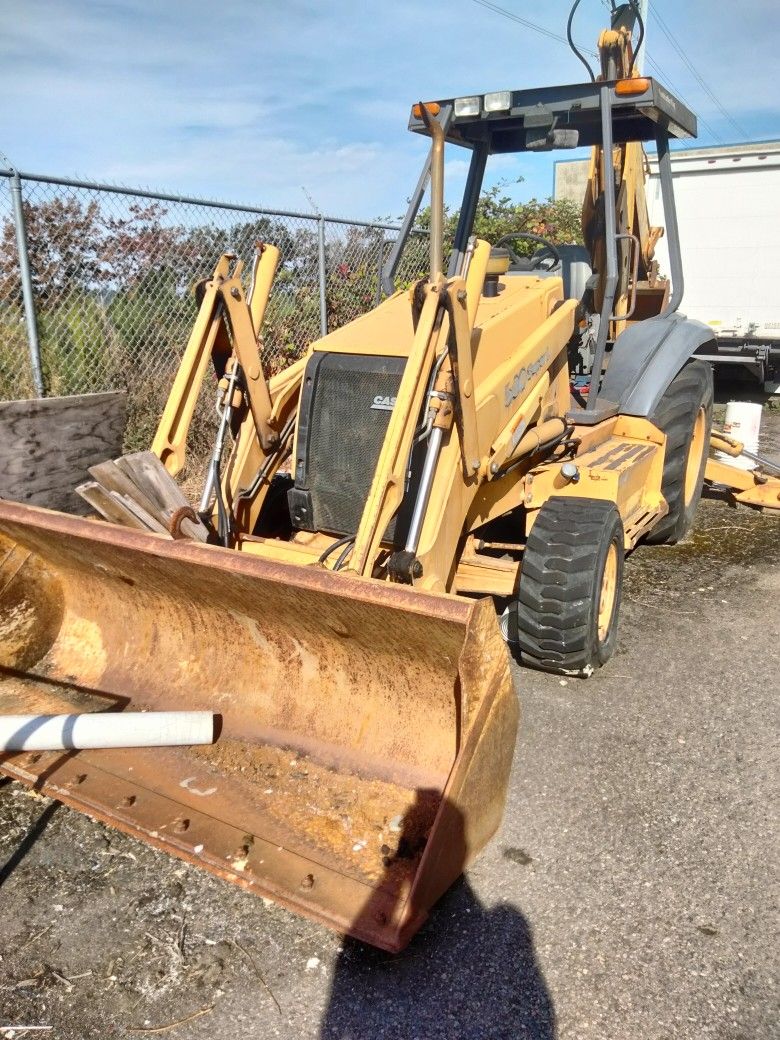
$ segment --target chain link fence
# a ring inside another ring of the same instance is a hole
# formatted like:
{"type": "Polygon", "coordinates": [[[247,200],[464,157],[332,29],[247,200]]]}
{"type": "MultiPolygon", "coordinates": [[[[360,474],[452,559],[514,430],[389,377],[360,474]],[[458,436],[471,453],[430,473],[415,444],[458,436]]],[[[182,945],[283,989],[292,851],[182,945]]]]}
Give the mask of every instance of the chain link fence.
{"type": "MultiPolygon", "coordinates": [[[[197,281],[210,275],[221,253],[232,252],[244,260],[248,274],[255,245],[258,240],[275,244],[281,251],[280,266],[262,330],[264,363],[269,376],[302,355],[310,342],[368,310],[381,300],[380,272],[398,232],[397,227],[225,204],[0,169],[0,400],[120,390],[129,395],[128,447],[145,447],[149,442],[197,312],[192,290],[197,281]]],[[[397,273],[401,285],[427,272],[427,237],[411,236],[397,273]]]]}
{"type": "Polygon", "coordinates": [[[19,261],[11,187],[12,183],[10,178],[0,181],[0,220],[3,231],[0,265],[0,399],[31,397],[35,392],[33,377],[19,274],[19,261]],[[16,280],[14,285],[5,272],[16,272],[16,280]]]}

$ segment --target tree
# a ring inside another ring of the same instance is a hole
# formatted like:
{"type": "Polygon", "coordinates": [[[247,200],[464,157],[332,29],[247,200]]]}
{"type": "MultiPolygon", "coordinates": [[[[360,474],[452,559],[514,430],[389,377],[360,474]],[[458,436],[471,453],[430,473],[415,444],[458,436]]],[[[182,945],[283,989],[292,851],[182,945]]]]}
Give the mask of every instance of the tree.
{"type": "MultiPolygon", "coordinates": [[[[76,288],[98,283],[101,278],[100,250],[102,231],[99,204],[94,201],[84,206],[74,198],[52,200],[35,205],[24,203],[24,213],[33,290],[37,299],[44,303],[56,303],[76,288]]],[[[2,234],[2,257],[0,261],[0,299],[21,303],[21,283],[19,275],[14,222],[9,218],[4,222],[2,234]]]]}
{"type": "Polygon", "coordinates": [[[96,236],[96,244],[101,265],[101,277],[104,284],[125,290],[148,281],[151,272],[159,272],[162,266],[179,284],[179,288],[186,290],[189,286],[180,284],[182,264],[186,251],[186,234],[181,226],[163,224],[168,211],[157,202],[130,203],[127,216],[119,218],[105,218],[96,236]]]}
{"type": "MultiPolygon", "coordinates": [[[[512,232],[528,232],[539,235],[557,244],[582,243],[582,235],[579,206],[570,200],[534,199],[524,202],[515,202],[507,192],[509,182],[503,181],[482,192],[476,209],[473,232],[478,237],[494,244],[502,237],[512,232]]],[[[446,256],[451,251],[460,211],[446,209],[444,227],[444,251],[446,256]]],[[[430,227],[430,206],[419,213],[417,226],[427,231],[430,227]]],[[[512,247],[516,252],[531,255],[537,247],[533,244],[520,241],[512,247]]],[[[521,183],[521,177],[514,183],[521,183]]]]}

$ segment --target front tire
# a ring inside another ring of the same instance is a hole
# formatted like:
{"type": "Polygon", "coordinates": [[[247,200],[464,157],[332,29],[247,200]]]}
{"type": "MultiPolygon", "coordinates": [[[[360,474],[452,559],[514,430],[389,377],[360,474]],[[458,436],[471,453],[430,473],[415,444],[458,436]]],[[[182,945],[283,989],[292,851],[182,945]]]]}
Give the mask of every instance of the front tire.
{"type": "Polygon", "coordinates": [[[712,424],[713,396],[713,379],[711,367],[705,362],[695,359],[689,361],[672,381],[649,419],[667,436],[661,491],[669,505],[669,511],[649,534],[645,540],[651,544],[675,544],[684,538],[692,528],[696,509],[701,496],[712,424]]]}
{"type": "Polygon", "coordinates": [[[522,660],[533,667],[561,674],[589,676],[612,656],[616,643],[624,558],[624,532],[620,516],[613,502],[582,498],[552,497],[542,506],[530,533],[523,556],[517,598],[510,607],[509,635],[519,648],[522,660]]]}

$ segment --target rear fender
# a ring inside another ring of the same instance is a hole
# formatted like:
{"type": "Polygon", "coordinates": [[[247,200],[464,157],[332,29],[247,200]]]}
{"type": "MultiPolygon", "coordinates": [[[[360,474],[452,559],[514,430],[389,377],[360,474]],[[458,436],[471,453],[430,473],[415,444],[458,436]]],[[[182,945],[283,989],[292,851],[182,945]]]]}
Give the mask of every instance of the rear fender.
{"type": "Polygon", "coordinates": [[[642,417],[650,417],[668,386],[687,361],[699,347],[713,339],[712,330],[704,324],[677,314],[648,319],[630,327],[617,338],[601,388],[600,397],[618,404],[618,413],[642,417]]]}

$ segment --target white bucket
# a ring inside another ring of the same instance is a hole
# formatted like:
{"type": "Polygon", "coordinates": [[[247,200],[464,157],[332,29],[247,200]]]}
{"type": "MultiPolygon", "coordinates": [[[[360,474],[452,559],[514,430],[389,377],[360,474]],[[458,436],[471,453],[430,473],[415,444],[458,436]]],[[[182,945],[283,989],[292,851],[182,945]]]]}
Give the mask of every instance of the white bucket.
{"type": "MultiPolygon", "coordinates": [[[[723,433],[743,443],[745,450],[758,454],[762,404],[748,402],[730,401],[727,405],[723,433]]],[[[735,458],[719,451],[715,454],[720,460],[747,470],[752,469],[756,466],[755,462],[743,456],[735,458]]]]}

